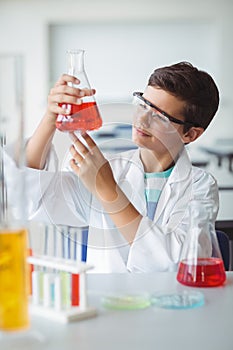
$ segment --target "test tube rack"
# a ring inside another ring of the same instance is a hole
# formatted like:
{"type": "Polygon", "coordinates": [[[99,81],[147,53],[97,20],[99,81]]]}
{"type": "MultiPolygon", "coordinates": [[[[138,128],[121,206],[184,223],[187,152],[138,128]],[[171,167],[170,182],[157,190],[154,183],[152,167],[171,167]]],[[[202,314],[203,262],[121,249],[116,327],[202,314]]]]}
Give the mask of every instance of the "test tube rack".
{"type": "Polygon", "coordinates": [[[86,271],[94,267],[84,262],[73,261],[68,259],[45,256],[41,256],[30,256],[27,258],[27,262],[35,267],[45,269],[47,268],[51,270],[56,271],[56,274],[63,273],[68,273],[72,274],[79,275],[79,289],[80,301],[78,306],[69,306],[64,308],[59,302],[48,306],[43,300],[39,302],[35,302],[35,295],[33,295],[33,287],[32,292],[30,307],[30,313],[34,315],[40,316],[55,321],[63,323],[67,323],[77,321],[84,319],[93,317],[97,315],[97,312],[95,308],[88,305],[87,294],[87,290],[86,271]]]}

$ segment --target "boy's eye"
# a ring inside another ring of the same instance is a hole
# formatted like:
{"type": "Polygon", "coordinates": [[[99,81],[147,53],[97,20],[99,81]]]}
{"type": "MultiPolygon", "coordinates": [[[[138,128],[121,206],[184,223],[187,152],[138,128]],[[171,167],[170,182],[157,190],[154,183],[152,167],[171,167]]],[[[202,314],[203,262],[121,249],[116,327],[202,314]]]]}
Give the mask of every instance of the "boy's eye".
{"type": "Polygon", "coordinates": [[[154,112],[153,115],[154,119],[155,118],[160,122],[165,124],[169,123],[169,120],[164,116],[160,113],[156,112],[154,112]]]}
{"type": "Polygon", "coordinates": [[[140,103],[139,105],[142,109],[147,110],[148,108],[148,106],[144,103],[140,103]]]}

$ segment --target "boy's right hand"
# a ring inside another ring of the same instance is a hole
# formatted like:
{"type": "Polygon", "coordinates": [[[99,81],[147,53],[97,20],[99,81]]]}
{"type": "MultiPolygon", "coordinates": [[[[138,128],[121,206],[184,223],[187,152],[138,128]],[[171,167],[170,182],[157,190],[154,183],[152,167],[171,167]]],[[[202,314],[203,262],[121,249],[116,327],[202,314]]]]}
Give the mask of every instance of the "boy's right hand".
{"type": "Polygon", "coordinates": [[[71,85],[77,85],[81,82],[73,76],[67,74],[63,74],[55,84],[51,90],[48,96],[48,103],[46,112],[46,116],[51,119],[55,122],[58,114],[69,115],[70,111],[60,107],[64,104],[81,104],[83,96],[89,96],[95,94],[95,89],[80,89],[71,85]]]}
{"type": "Polygon", "coordinates": [[[62,105],[67,104],[82,104],[82,97],[93,95],[96,91],[92,89],[80,89],[71,85],[75,85],[76,86],[80,83],[78,79],[73,76],[63,74],[55,84],[51,90],[48,96],[48,102],[47,109],[45,114],[32,136],[28,141],[26,149],[27,166],[36,169],[43,169],[45,165],[47,157],[52,141],[54,135],[56,130],[56,121],[58,114],[63,114],[69,115],[70,112],[61,107],[62,105]]]}

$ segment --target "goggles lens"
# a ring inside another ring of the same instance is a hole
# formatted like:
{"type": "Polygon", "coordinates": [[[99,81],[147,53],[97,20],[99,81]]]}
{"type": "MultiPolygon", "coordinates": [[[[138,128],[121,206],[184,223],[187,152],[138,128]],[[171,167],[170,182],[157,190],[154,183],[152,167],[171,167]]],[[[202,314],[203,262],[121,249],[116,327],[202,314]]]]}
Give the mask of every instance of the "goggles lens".
{"type": "Polygon", "coordinates": [[[134,115],[133,117],[133,121],[135,126],[141,126],[144,128],[153,130],[154,129],[158,131],[165,132],[175,132],[176,130],[168,118],[165,116],[159,111],[154,108],[153,108],[146,104],[146,103],[136,96],[134,96],[133,103],[135,107],[134,115]]]}

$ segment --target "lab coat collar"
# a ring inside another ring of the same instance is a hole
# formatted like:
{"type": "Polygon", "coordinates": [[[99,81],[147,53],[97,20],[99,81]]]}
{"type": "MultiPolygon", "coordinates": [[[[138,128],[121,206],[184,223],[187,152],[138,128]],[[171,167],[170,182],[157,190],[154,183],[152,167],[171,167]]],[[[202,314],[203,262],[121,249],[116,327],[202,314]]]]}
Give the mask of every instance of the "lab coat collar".
{"type": "MultiPolygon", "coordinates": [[[[180,153],[176,162],[173,170],[169,178],[168,183],[171,183],[183,181],[187,179],[187,178],[190,174],[192,167],[192,165],[189,156],[185,147],[186,146],[184,146],[180,153]]],[[[137,149],[133,154],[132,158],[132,162],[136,164],[142,173],[144,173],[144,170],[143,165],[140,158],[140,149],[137,149]]],[[[132,173],[133,177],[132,180],[135,179],[135,173],[132,173]]]]}
{"type": "Polygon", "coordinates": [[[185,181],[190,174],[192,169],[192,165],[188,154],[186,149],[185,146],[184,146],[180,153],[170,177],[169,176],[168,183],[173,183],[178,182],[185,181]]]}
{"type": "Polygon", "coordinates": [[[188,192],[191,196],[192,186],[192,167],[190,159],[184,146],[175,164],[174,168],[165,185],[160,197],[156,210],[154,220],[157,221],[160,217],[171,198],[173,198],[172,202],[173,201],[177,201],[181,193],[184,195],[187,191],[185,189],[189,188],[190,190],[188,192]]]}
{"type": "MultiPolygon", "coordinates": [[[[173,170],[162,192],[155,215],[154,221],[158,219],[172,194],[172,184],[177,183],[176,190],[183,187],[191,177],[191,172],[192,168],[190,160],[187,152],[185,146],[180,153],[173,170]]],[[[135,151],[129,153],[129,164],[133,164],[136,166],[129,166],[123,173],[121,178],[127,178],[128,183],[132,185],[133,183],[133,203],[136,208],[142,215],[146,215],[146,202],[144,194],[144,170],[143,165],[140,158],[140,148],[135,151]]],[[[129,186],[123,190],[127,194],[129,186]]]]}

